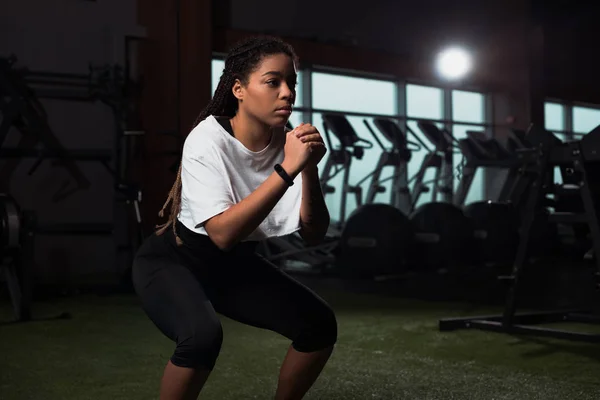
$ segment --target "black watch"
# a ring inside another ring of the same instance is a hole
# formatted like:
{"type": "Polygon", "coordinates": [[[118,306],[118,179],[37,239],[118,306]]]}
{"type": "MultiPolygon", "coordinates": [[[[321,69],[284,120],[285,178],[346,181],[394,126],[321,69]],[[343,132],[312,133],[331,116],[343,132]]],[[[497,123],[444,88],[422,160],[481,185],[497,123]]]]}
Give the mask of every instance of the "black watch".
{"type": "Polygon", "coordinates": [[[289,186],[293,186],[294,182],[292,178],[291,178],[280,164],[275,164],[274,168],[275,170],[288,185],[289,186]]]}

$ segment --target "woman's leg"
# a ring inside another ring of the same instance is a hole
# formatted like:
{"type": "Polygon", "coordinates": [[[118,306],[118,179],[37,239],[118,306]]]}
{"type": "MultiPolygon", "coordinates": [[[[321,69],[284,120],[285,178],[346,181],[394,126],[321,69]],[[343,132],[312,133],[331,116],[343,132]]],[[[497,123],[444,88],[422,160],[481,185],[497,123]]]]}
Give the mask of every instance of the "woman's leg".
{"type": "MultiPolygon", "coordinates": [[[[214,366],[220,350],[223,336],[221,324],[201,285],[189,270],[166,256],[141,255],[136,258],[133,268],[133,281],[135,289],[141,300],[143,309],[160,331],[176,343],[176,348],[171,358],[166,365],[161,383],[160,400],[196,399],[214,366]]],[[[160,247],[161,243],[155,245],[160,247]]]]}
{"type": "Polygon", "coordinates": [[[182,399],[189,400],[196,400],[201,390],[208,378],[211,371],[202,367],[198,368],[178,367],[169,360],[165,368],[161,382],[160,396],[160,400],[182,399]]]}
{"type": "Polygon", "coordinates": [[[242,323],[277,332],[290,339],[292,343],[281,366],[275,400],[301,399],[315,382],[331,354],[337,338],[337,323],[334,313],[327,303],[312,291],[258,256],[240,260],[234,271],[228,271],[225,284],[220,282],[218,295],[212,300],[217,312],[242,323]]]}
{"type": "Polygon", "coordinates": [[[275,400],[291,400],[302,399],[317,379],[333,351],[334,344],[324,349],[310,352],[299,352],[291,345],[288,350],[280,369],[278,384],[276,391],[275,400]]]}

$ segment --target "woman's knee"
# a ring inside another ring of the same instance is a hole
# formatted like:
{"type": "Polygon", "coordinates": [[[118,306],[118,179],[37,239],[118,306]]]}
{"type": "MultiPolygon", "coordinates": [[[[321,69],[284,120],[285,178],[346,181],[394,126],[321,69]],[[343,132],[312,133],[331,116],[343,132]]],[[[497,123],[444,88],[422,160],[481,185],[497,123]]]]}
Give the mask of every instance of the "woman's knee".
{"type": "Polygon", "coordinates": [[[176,348],[171,358],[171,362],[177,366],[191,368],[204,368],[209,370],[213,369],[219,354],[222,345],[223,337],[223,331],[220,323],[213,322],[202,326],[200,329],[192,329],[186,333],[178,335],[176,348]]]}
{"type": "Polygon", "coordinates": [[[328,347],[333,345],[337,342],[338,332],[338,325],[336,316],[333,310],[329,306],[324,311],[321,322],[322,342],[322,347],[328,347]]]}
{"type": "Polygon", "coordinates": [[[337,318],[334,312],[329,306],[325,305],[316,313],[307,318],[301,326],[292,344],[295,349],[300,352],[311,352],[321,350],[332,346],[337,342],[338,330],[337,318]]]}

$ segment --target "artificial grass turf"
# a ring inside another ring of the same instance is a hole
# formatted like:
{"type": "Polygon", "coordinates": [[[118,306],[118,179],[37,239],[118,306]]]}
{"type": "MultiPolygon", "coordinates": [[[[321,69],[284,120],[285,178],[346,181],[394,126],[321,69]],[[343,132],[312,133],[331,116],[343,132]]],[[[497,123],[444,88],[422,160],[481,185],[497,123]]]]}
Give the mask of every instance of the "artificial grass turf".
{"type": "MultiPolygon", "coordinates": [[[[336,291],[318,291],[335,308],[338,317],[339,337],[335,352],[323,373],[306,398],[315,399],[600,399],[600,350],[596,345],[530,337],[519,337],[479,331],[438,332],[438,318],[454,316],[486,314],[499,311],[457,304],[435,303],[336,291]]],[[[152,399],[157,398],[160,377],[166,361],[173,351],[173,344],[161,335],[143,313],[134,296],[120,295],[105,297],[88,294],[35,304],[35,317],[48,317],[67,311],[73,315],[73,319],[37,321],[0,326],[0,400],[21,400],[152,399]]],[[[277,380],[278,369],[289,344],[288,340],[274,333],[246,326],[223,317],[224,342],[216,367],[199,399],[272,399],[277,380]]],[[[9,304],[3,304],[0,310],[0,322],[12,319],[9,304]]]]}

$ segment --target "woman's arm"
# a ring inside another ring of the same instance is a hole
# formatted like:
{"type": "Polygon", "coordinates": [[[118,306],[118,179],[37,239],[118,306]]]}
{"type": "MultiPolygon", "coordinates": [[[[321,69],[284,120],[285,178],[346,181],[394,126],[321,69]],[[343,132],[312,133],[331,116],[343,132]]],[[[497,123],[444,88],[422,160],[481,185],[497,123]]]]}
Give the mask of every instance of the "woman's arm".
{"type": "Polygon", "coordinates": [[[320,243],[324,238],[327,232],[330,222],[330,216],[322,193],[317,166],[310,168],[306,168],[302,173],[303,182],[302,187],[302,199],[300,217],[301,228],[299,233],[307,245],[315,245],[320,243]]]}
{"type": "MultiPolygon", "coordinates": [[[[222,213],[215,216],[205,222],[204,226],[211,240],[222,250],[227,250],[251,234],[269,214],[287,190],[288,185],[275,170],[255,191],[238,203],[232,206],[222,213]]],[[[313,154],[320,154],[323,150],[318,149],[323,147],[323,143],[302,139],[295,133],[287,132],[284,150],[284,159],[280,165],[293,180],[303,170],[309,161],[309,157],[313,154]]]]}
{"type": "MultiPolygon", "coordinates": [[[[273,173],[253,192],[248,196],[222,213],[217,215],[205,222],[204,227],[212,241],[222,250],[228,250],[244,238],[251,234],[262,222],[268,215],[286,192],[288,185],[277,172],[273,171],[273,173]]],[[[291,178],[295,179],[299,172],[291,165],[284,160],[281,165],[291,178]]]]}

